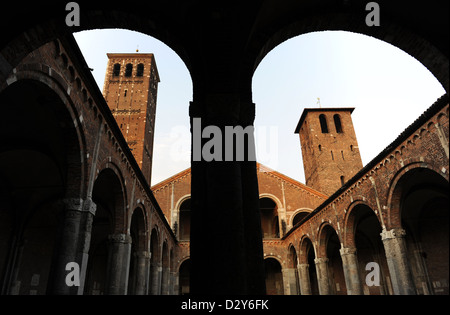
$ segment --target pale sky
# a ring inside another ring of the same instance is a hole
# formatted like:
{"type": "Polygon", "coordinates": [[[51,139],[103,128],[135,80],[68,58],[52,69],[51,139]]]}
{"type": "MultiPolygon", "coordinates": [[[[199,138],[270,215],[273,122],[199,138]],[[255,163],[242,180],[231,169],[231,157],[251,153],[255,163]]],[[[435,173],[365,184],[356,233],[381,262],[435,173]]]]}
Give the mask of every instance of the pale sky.
{"type": "MultiPolygon", "coordinates": [[[[253,101],[256,105],[255,133],[258,162],[301,182],[305,183],[299,138],[294,132],[304,108],[318,107],[318,97],[322,107],[355,107],[352,118],[364,166],[387,146],[445,92],[442,86],[424,66],[405,52],[387,43],[364,35],[339,31],[327,31],[310,33],[293,38],[279,45],[264,58],[254,73],[253,82],[253,101]]],[[[106,53],[134,53],[138,47],[140,53],[154,53],[161,81],[158,88],[152,180],[152,186],[190,166],[190,138],[188,109],[192,96],[192,81],[185,65],[175,52],[158,40],[140,33],[116,29],[112,30],[98,30],[76,33],[75,37],[101,91],[102,90],[107,61],[106,53]]]]}

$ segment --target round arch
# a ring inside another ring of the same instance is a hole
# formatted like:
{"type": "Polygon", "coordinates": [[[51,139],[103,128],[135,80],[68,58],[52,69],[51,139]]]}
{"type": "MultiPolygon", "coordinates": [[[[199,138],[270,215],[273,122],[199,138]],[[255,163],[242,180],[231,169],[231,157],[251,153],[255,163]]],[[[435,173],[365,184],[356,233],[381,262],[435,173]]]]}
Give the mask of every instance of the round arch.
{"type": "Polygon", "coordinates": [[[316,255],[316,249],[312,240],[309,236],[305,235],[303,235],[300,240],[299,243],[299,252],[298,256],[299,262],[304,264],[308,263],[308,258],[310,251],[315,258],[316,255]]]}
{"type": "Polygon", "coordinates": [[[278,210],[279,209],[283,209],[283,206],[281,202],[275,195],[268,193],[260,193],[259,198],[260,199],[266,198],[271,199],[276,205],[278,210]]]}
{"type": "Polygon", "coordinates": [[[99,171],[95,178],[92,193],[92,197],[94,202],[97,206],[102,204],[107,205],[106,207],[109,211],[111,216],[113,231],[110,233],[126,233],[128,227],[127,218],[127,205],[128,205],[126,188],[121,170],[113,159],[108,159],[99,164],[99,171]]]}
{"type": "Polygon", "coordinates": [[[190,282],[189,284],[190,278],[190,263],[191,265],[190,257],[188,256],[183,259],[178,266],[179,286],[178,291],[179,289],[179,294],[182,295],[189,294],[190,290],[190,282]]]}
{"type": "Polygon", "coordinates": [[[170,284],[170,251],[167,239],[164,239],[162,246],[161,269],[161,295],[167,295],[169,294],[170,284]]]}
{"type": "Polygon", "coordinates": [[[398,171],[392,179],[389,185],[389,189],[387,195],[387,208],[388,206],[387,224],[386,229],[397,228],[401,228],[401,212],[400,201],[405,190],[405,183],[409,177],[414,175],[423,170],[428,170],[430,174],[434,174],[440,178],[448,183],[448,177],[440,172],[437,168],[432,165],[432,164],[420,161],[418,161],[404,166],[402,169],[398,171]]]}
{"type": "Polygon", "coordinates": [[[282,269],[283,269],[281,261],[276,257],[271,255],[264,258],[265,271],[266,285],[266,295],[283,295],[285,286],[283,282],[283,274],[282,269]]]}
{"type": "Polygon", "coordinates": [[[83,205],[82,200],[85,191],[83,183],[85,172],[82,155],[84,144],[82,129],[77,129],[76,122],[67,94],[58,86],[50,76],[36,71],[16,69],[16,73],[7,83],[0,86],[0,139],[0,195],[4,202],[0,216],[1,227],[0,276],[3,294],[48,294],[57,289],[57,275],[51,270],[58,269],[55,257],[62,256],[64,250],[59,246],[59,242],[64,236],[63,225],[64,212],[69,204],[76,208],[83,205]],[[24,286],[18,286],[22,281],[24,286]]]}
{"type": "Polygon", "coordinates": [[[343,265],[340,253],[341,245],[342,242],[338,234],[333,225],[329,222],[325,221],[320,225],[317,240],[318,238],[318,259],[326,259],[326,268],[319,267],[323,269],[320,273],[321,277],[319,280],[320,289],[323,294],[327,294],[340,295],[347,294],[343,265]]]}
{"type": "Polygon", "coordinates": [[[191,211],[190,213],[191,206],[190,204],[191,194],[187,194],[178,199],[175,208],[175,212],[172,217],[173,221],[173,227],[175,234],[180,241],[186,241],[190,239],[190,223],[191,211]]]}
{"type": "Polygon", "coordinates": [[[318,295],[319,293],[318,278],[315,261],[317,256],[316,253],[317,249],[312,240],[308,235],[303,235],[300,240],[299,245],[298,259],[299,261],[299,275],[301,294],[304,295],[318,295]]]}
{"type": "Polygon", "coordinates": [[[132,210],[128,231],[131,238],[130,264],[128,280],[128,287],[127,294],[138,294],[140,295],[145,294],[146,286],[145,276],[145,258],[149,256],[147,250],[149,242],[148,237],[145,211],[141,204],[132,210]]]}
{"type": "MultiPolygon", "coordinates": [[[[40,90],[45,92],[46,96],[42,96],[41,105],[51,108],[56,113],[50,116],[57,120],[60,126],[65,126],[60,132],[64,135],[66,143],[60,150],[66,152],[68,158],[71,162],[66,162],[67,166],[67,174],[65,178],[67,189],[65,196],[67,198],[81,198],[85,196],[87,187],[88,171],[83,160],[83,153],[86,152],[86,144],[85,133],[82,123],[71,98],[58,82],[56,76],[61,75],[55,71],[50,73],[44,73],[39,71],[25,70],[18,68],[15,73],[11,74],[4,84],[0,84],[0,96],[5,92],[16,90],[20,85],[20,91],[14,98],[14,102],[20,102],[20,99],[26,96],[27,87],[31,89],[30,95],[36,94],[36,98],[40,90]],[[43,104],[46,100],[47,104],[43,104]]],[[[36,145],[33,149],[41,150],[50,146],[40,143],[38,148],[36,145]]],[[[43,64],[34,64],[29,66],[38,69],[45,67],[43,64]]],[[[13,117],[13,115],[3,112],[4,117],[13,117]]],[[[54,154],[50,153],[52,159],[56,158],[54,154]]],[[[23,115],[26,111],[22,111],[22,119],[26,118],[23,115]]],[[[17,132],[14,137],[18,137],[17,132]]],[[[35,115],[38,117],[43,115],[35,115]]]]}
{"type": "Polygon", "coordinates": [[[275,200],[267,196],[260,197],[259,202],[261,222],[261,226],[263,235],[263,238],[279,238],[282,234],[285,229],[286,228],[282,226],[284,221],[280,218],[279,206],[275,200]]]}
{"type": "Polygon", "coordinates": [[[295,210],[292,214],[290,220],[290,225],[293,227],[310,213],[314,210],[313,209],[307,208],[302,208],[295,210]]]}
{"type": "Polygon", "coordinates": [[[384,225],[381,221],[376,212],[372,210],[372,208],[366,201],[360,200],[355,200],[349,205],[345,214],[344,220],[344,224],[342,238],[343,248],[355,248],[355,238],[354,240],[355,235],[356,227],[360,218],[359,216],[358,209],[363,206],[364,206],[373,211],[373,215],[375,215],[378,220],[381,227],[384,225]]]}
{"type": "Polygon", "coordinates": [[[150,242],[150,252],[151,256],[150,261],[150,282],[149,280],[150,286],[150,292],[152,295],[156,295],[160,294],[161,285],[160,271],[161,263],[162,247],[160,244],[160,237],[159,229],[156,224],[151,231],[150,242]]]}
{"type": "MultiPolygon", "coordinates": [[[[253,66],[253,71],[257,68],[259,64],[270,51],[285,41],[300,35],[312,32],[323,31],[331,31],[335,30],[344,31],[366,35],[388,43],[402,50],[412,56],[426,67],[437,79],[448,93],[449,89],[449,76],[448,69],[449,65],[448,54],[448,48],[436,38],[430,35],[427,41],[418,29],[413,30],[414,27],[402,25],[395,21],[388,18],[383,18],[383,27],[368,27],[365,22],[366,16],[369,13],[360,4],[356,4],[357,8],[347,11],[347,8],[326,10],[316,15],[300,19],[293,17],[284,21],[261,41],[255,62],[253,66]]],[[[406,15],[406,10],[397,7],[396,17],[402,10],[406,15]]],[[[386,8],[388,4],[382,4],[382,7],[386,8]]]]}
{"type": "Polygon", "coordinates": [[[392,194],[390,200],[390,222],[399,222],[393,228],[401,229],[405,232],[404,240],[408,257],[408,262],[416,293],[421,294],[448,294],[448,286],[438,286],[437,283],[449,278],[448,267],[449,262],[448,255],[441,255],[449,249],[449,182],[441,173],[434,170],[427,164],[422,164],[412,165],[407,169],[400,173],[392,189],[392,194]]]}

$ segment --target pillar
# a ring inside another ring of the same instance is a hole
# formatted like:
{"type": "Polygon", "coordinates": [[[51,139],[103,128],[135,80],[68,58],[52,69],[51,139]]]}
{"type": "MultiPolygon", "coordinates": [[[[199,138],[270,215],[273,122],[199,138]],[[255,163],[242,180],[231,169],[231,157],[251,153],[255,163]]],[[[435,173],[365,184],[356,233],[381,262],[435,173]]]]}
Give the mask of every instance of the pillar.
{"type": "Polygon", "coordinates": [[[151,262],[150,273],[151,271],[151,284],[150,282],[151,289],[150,291],[152,295],[160,295],[161,293],[161,276],[162,270],[160,262],[151,262]]]}
{"type": "Polygon", "coordinates": [[[282,271],[284,287],[284,295],[298,295],[299,293],[297,289],[297,272],[296,268],[283,268],[282,271]]]}
{"type": "Polygon", "coordinates": [[[130,263],[131,247],[131,236],[126,234],[122,234],[113,234],[108,237],[109,242],[108,265],[108,270],[107,274],[108,278],[107,289],[107,294],[112,295],[123,295],[127,294],[128,280],[130,263]]]}
{"type": "Polygon", "coordinates": [[[245,156],[244,161],[239,161],[234,157],[232,161],[225,161],[226,150],[232,149],[235,154],[237,148],[236,141],[229,146],[225,145],[225,127],[240,127],[245,128],[253,124],[255,104],[241,101],[238,94],[212,94],[204,96],[204,100],[191,103],[190,108],[192,140],[191,219],[190,251],[191,261],[190,289],[192,294],[265,294],[265,284],[262,241],[259,210],[259,197],[256,168],[256,161],[248,158],[247,149],[255,150],[254,142],[246,141],[244,146],[245,156]],[[203,147],[212,138],[200,138],[204,129],[209,126],[215,126],[220,132],[219,136],[223,150],[221,160],[206,161],[202,154],[199,161],[196,156],[200,155],[203,147]],[[199,131],[194,124],[194,118],[201,118],[201,130],[199,131]],[[200,139],[201,145],[197,145],[200,139]]]}
{"type": "Polygon", "coordinates": [[[389,271],[391,278],[393,290],[395,295],[411,295],[415,294],[415,289],[407,255],[405,239],[406,232],[402,229],[393,229],[389,230],[383,229],[381,236],[385,251],[389,271]]]}
{"type": "Polygon", "coordinates": [[[312,293],[311,289],[311,285],[309,273],[309,264],[305,263],[301,264],[298,264],[297,268],[298,268],[299,277],[300,283],[300,291],[301,295],[311,295],[312,293]]]}
{"type": "Polygon", "coordinates": [[[92,223],[96,208],[95,203],[89,199],[85,200],[77,198],[67,198],[62,200],[64,207],[62,214],[62,220],[60,234],[56,248],[57,256],[55,264],[52,269],[54,276],[50,291],[54,294],[65,294],[79,295],[83,294],[90,243],[92,223]],[[66,277],[73,269],[66,270],[67,263],[76,262],[79,267],[79,272],[80,286],[68,286],[66,283],[66,277]]]}
{"type": "Polygon", "coordinates": [[[136,257],[135,283],[135,295],[146,295],[148,290],[148,281],[149,277],[148,276],[150,256],[148,251],[139,251],[135,253],[136,257]]]}
{"type": "Polygon", "coordinates": [[[340,250],[340,254],[342,259],[344,275],[348,295],[364,295],[358,267],[358,262],[356,252],[356,248],[346,248],[342,247],[340,250]]]}
{"type": "Polygon", "coordinates": [[[325,257],[323,258],[318,258],[314,259],[314,260],[316,267],[318,280],[319,292],[320,295],[327,295],[331,294],[331,292],[329,282],[329,281],[328,263],[329,259],[325,257]]]}

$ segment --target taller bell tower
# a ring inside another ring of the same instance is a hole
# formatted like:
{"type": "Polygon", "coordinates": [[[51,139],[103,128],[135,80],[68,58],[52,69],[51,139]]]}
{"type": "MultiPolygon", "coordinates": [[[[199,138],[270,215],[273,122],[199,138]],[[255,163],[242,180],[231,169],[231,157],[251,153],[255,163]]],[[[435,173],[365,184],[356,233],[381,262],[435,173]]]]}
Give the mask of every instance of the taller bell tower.
{"type": "Polygon", "coordinates": [[[117,122],[127,143],[143,173],[149,185],[151,185],[152,162],[154,134],[157,94],[158,84],[160,80],[154,56],[153,54],[136,53],[126,54],[116,54],[108,53],[108,61],[103,90],[103,95],[117,122]]]}
{"type": "Polygon", "coordinates": [[[311,187],[328,195],[332,194],[359,171],[363,167],[356,136],[351,117],[354,108],[305,108],[300,119],[295,132],[299,134],[300,138],[306,185],[311,187]]]}

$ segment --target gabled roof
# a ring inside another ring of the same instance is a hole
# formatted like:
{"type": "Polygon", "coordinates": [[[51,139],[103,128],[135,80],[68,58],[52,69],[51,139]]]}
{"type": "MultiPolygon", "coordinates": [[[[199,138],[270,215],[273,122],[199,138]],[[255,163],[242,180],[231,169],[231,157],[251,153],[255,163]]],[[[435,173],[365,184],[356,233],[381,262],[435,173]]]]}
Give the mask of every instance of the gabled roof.
{"type": "Polygon", "coordinates": [[[323,194],[323,193],[312,188],[298,181],[287,176],[257,162],[257,170],[267,173],[271,175],[279,178],[287,182],[311,193],[320,197],[327,199],[328,195],[323,194]]]}
{"type": "Polygon", "coordinates": [[[171,182],[181,178],[191,173],[191,168],[188,168],[184,170],[152,186],[151,189],[153,191],[160,189],[165,186],[169,184],[171,182]]]}
{"type": "MultiPolygon", "coordinates": [[[[266,173],[279,178],[308,192],[323,198],[328,198],[328,196],[300,182],[289,177],[266,166],[262,164],[257,162],[257,170],[260,172],[266,173]]],[[[160,189],[172,182],[184,177],[191,173],[191,168],[188,168],[158,183],[151,187],[152,192],[160,189]]]]}

